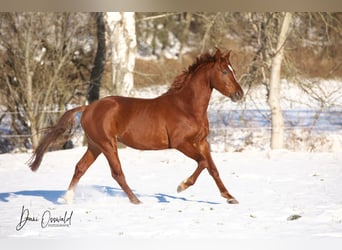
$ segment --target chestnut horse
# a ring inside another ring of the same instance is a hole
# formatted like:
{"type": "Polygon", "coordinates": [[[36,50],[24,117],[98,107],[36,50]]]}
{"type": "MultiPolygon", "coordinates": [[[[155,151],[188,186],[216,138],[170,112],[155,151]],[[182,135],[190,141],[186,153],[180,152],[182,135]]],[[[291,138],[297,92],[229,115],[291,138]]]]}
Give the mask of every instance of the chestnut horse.
{"type": "Polygon", "coordinates": [[[213,88],[229,98],[234,102],[242,99],[243,91],[237,81],[229,59],[230,51],[224,55],[218,48],[213,55],[207,53],[202,55],[185,71],[176,78],[168,91],[162,95],[153,99],[132,98],[117,96],[105,97],[90,104],[74,108],[64,113],[56,125],[50,128],[37,147],[28,166],[34,171],[37,170],[49,145],[73,126],[74,116],[77,112],[83,112],[81,119],[81,124],[87,139],[88,147],[86,152],[76,165],[73,177],[64,198],[68,202],[72,201],[74,189],[82,176],[101,153],[107,158],[111,171],[112,176],[121,187],[133,204],[141,203],[127,183],[118,157],[117,140],[130,147],[142,150],[154,150],[175,148],[198,163],[197,168],[191,176],[183,181],[176,189],[179,193],[195,183],[202,170],[207,169],[214,180],[222,196],[227,199],[228,203],[237,204],[237,200],[228,192],[221,179],[210,153],[210,148],[207,138],[209,131],[209,125],[207,115],[207,109],[213,88]]]}

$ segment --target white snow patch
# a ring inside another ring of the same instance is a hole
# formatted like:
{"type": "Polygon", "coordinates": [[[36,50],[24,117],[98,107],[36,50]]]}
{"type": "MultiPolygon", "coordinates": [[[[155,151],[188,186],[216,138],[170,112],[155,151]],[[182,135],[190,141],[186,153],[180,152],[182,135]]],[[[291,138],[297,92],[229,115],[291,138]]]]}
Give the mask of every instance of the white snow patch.
{"type": "Polygon", "coordinates": [[[30,158],[30,154],[0,154],[0,211],[2,219],[0,226],[0,238],[41,238],[70,239],[79,238],[90,234],[90,238],[125,239],[290,239],[342,239],[342,169],[341,165],[342,157],[341,153],[304,153],[285,151],[272,151],[233,153],[212,153],[222,179],[228,189],[239,201],[240,205],[229,205],[221,196],[210,175],[204,170],[194,186],[181,193],[176,192],[177,185],[195,170],[196,163],[175,150],[153,151],[141,151],[128,148],[119,150],[119,154],[128,183],[144,204],[138,205],[131,204],[116,182],[111,177],[108,165],[104,157],[100,156],[83,177],[76,190],[73,204],[58,204],[58,198],[63,196],[73,174],[74,166],[82,155],[86,148],[74,149],[47,153],[40,169],[34,174],[24,164],[30,158]],[[70,225],[55,227],[41,228],[41,219],[45,211],[50,211],[51,216],[69,218],[72,212],[70,225]],[[31,217],[37,218],[38,222],[28,221],[19,231],[15,230],[20,221],[23,206],[31,217]],[[288,220],[290,216],[298,219],[288,220]]]}

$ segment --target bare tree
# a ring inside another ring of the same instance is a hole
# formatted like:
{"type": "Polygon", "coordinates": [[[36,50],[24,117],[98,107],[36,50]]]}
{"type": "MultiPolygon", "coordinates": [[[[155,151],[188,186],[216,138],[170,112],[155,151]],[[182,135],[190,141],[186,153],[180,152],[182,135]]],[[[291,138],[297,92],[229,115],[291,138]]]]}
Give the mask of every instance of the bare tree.
{"type": "Polygon", "coordinates": [[[274,53],[271,64],[270,76],[269,85],[269,96],[268,101],[270,108],[272,116],[272,122],[271,145],[271,149],[279,149],[284,147],[284,120],[280,103],[280,82],[281,66],[283,58],[285,42],[286,42],[290,28],[292,18],[292,14],[288,12],[284,14],[284,16],[279,35],[277,40],[277,44],[274,53]]]}
{"type": "Polygon", "coordinates": [[[54,121],[50,119],[52,111],[63,109],[83,83],[78,76],[78,70],[73,61],[74,57],[89,44],[89,39],[74,39],[81,36],[88,19],[87,14],[53,13],[1,13],[1,24],[0,49],[3,54],[0,75],[1,92],[6,101],[7,110],[13,112],[14,116],[11,123],[16,124],[15,129],[18,134],[30,134],[33,149],[38,144],[41,135],[40,130],[45,127],[50,126],[54,121]]]}
{"type": "Polygon", "coordinates": [[[136,45],[135,14],[132,12],[107,12],[105,17],[107,22],[109,47],[111,51],[112,72],[112,76],[113,88],[118,95],[129,96],[134,84],[133,79],[133,74],[135,63],[136,49],[136,45]]]}

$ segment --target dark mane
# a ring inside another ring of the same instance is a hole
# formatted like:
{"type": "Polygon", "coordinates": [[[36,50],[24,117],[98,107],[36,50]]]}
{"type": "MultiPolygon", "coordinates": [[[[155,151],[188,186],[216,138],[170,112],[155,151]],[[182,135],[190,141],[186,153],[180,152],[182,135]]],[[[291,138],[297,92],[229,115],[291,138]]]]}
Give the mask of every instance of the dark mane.
{"type": "Polygon", "coordinates": [[[215,62],[215,55],[211,55],[211,54],[207,52],[207,53],[201,55],[197,57],[195,62],[186,69],[183,72],[183,73],[175,77],[175,78],[169,89],[165,94],[180,90],[184,85],[184,84],[190,75],[192,74],[201,66],[208,63],[215,62]]]}
{"type": "Polygon", "coordinates": [[[211,63],[211,62],[215,62],[215,55],[211,55],[210,53],[205,53],[196,58],[196,60],[193,64],[188,67],[188,70],[185,70],[184,73],[189,73],[187,74],[194,73],[198,68],[198,67],[204,64],[211,63]]]}

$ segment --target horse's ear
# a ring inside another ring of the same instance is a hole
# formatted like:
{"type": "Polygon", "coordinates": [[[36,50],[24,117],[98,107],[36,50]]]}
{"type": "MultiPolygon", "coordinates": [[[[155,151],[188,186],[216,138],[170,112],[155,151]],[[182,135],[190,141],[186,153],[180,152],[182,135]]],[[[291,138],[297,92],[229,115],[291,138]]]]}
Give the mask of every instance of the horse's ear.
{"type": "Polygon", "coordinates": [[[229,61],[232,50],[229,50],[225,57],[227,60],[228,58],[228,62],[229,61]]]}
{"type": "Polygon", "coordinates": [[[219,48],[216,47],[215,60],[217,62],[219,62],[221,59],[222,54],[219,48]]]}

